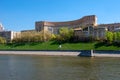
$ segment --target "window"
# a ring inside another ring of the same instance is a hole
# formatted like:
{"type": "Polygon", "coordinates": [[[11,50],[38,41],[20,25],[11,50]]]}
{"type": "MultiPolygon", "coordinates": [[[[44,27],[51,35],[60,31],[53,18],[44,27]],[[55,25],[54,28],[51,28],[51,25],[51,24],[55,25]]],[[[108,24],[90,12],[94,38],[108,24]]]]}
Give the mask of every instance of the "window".
{"type": "Polygon", "coordinates": [[[53,28],[52,27],[48,27],[48,32],[49,30],[52,34],[53,32],[53,28]]]}

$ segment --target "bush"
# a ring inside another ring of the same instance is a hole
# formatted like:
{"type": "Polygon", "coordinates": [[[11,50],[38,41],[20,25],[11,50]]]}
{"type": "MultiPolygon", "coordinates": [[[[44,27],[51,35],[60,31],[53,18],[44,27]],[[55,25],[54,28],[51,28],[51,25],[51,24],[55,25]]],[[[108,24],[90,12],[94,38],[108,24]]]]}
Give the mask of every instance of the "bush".
{"type": "Polygon", "coordinates": [[[5,44],[6,43],[6,39],[2,37],[0,37],[0,44],[5,44]]]}

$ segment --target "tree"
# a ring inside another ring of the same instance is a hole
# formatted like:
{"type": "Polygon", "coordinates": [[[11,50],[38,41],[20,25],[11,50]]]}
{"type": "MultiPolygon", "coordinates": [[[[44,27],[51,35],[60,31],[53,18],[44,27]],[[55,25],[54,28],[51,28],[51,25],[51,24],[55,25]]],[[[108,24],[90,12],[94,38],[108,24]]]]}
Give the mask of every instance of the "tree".
{"type": "Polygon", "coordinates": [[[72,38],[70,37],[73,37],[73,34],[74,30],[73,29],[65,28],[67,27],[63,27],[59,29],[59,33],[56,37],[57,40],[59,41],[66,42],[64,41],[68,41],[72,38]]]}
{"type": "Polygon", "coordinates": [[[0,37],[0,44],[5,44],[6,43],[6,39],[2,37],[0,37]]]}
{"type": "Polygon", "coordinates": [[[22,32],[20,36],[15,38],[15,40],[14,38],[12,42],[16,43],[17,42],[23,42],[21,43],[30,42],[42,42],[51,40],[52,36],[52,34],[50,32],[46,31],[37,32],[33,31],[31,32],[27,31],[29,32],[22,32]]]}
{"type": "Polygon", "coordinates": [[[106,38],[109,44],[110,43],[111,44],[113,42],[114,38],[113,32],[107,31],[106,34],[106,38]]]}
{"type": "Polygon", "coordinates": [[[120,32],[116,32],[116,42],[120,42],[120,32]]]}
{"type": "Polygon", "coordinates": [[[116,42],[117,40],[117,35],[115,31],[113,34],[113,41],[116,42]]]}

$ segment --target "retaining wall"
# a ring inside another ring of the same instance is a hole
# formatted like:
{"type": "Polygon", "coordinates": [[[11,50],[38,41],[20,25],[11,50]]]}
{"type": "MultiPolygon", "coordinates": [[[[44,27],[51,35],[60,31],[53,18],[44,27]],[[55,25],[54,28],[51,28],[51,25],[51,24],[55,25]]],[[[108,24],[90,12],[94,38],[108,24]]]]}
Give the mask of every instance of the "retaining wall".
{"type": "Polygon", "coordinates": [[[12,55],[10,54],[15,55],[43,55],[58,56],[74,56],[89,57],[120,57],[120,51],[119,50],[115,51],[114,50],[110,50],[104,51],[106,50],[101,51],[103,50],[98,51],[97,49],[97,51],[95,50],[96,51],[90,50],[80,50],[78,51],[0,51],[0,54],[5,55],[12,55]]]}

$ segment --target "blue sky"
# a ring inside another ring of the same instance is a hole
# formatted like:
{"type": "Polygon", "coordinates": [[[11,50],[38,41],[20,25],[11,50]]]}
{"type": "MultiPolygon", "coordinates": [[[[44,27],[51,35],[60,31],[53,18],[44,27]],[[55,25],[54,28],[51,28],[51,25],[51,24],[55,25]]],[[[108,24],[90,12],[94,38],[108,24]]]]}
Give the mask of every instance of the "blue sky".
{"type": "Polygon", "coordinates": [[[21,31],[21,30],[34,29],[35,25],[35,21],[68,21],[78,19],[84,16],[89,15],[93,15],[93,14],[97,16],[98,18],[98,22],[99,24],[104,23],[115,23],[120,22],[120,0],[0,0],[0,21],[4,26],[6,30],[21,31]]]}

